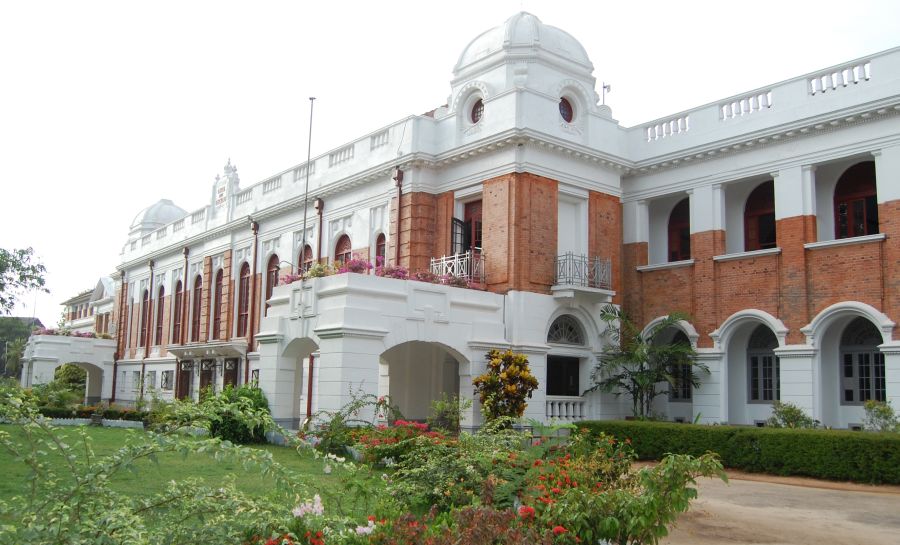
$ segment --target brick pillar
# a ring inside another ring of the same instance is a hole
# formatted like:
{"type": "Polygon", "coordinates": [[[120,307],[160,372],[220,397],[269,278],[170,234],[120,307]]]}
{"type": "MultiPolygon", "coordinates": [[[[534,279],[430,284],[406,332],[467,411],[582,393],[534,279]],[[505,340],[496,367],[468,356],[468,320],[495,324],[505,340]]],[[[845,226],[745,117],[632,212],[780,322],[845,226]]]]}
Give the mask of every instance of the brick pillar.
{"type": "Polygon", "coordinates": [[[612,265],[612,289],[617,292],[613,300],[613,304],[621,304],[623,300],[622,269],[622,206],[619,198],[608,194],[591,191],[589,195],[588,224],[588,240],[589,258],[597,257],[611,259],[612,265]]]}
{"type": "Polygon", "coordinates": [[[219,302],[221,315],[220,328],[218,334],[218,338],[224,340],[228,340],[231,336],[233,319],[232,315],[234,306],[233,301],[232,262],[232,250],[228,249],[223,253],[223,277],[222,300],[219,302]]]}
{"type": "Polygon", "coordinates": [[[501,294],[513,290],[549,293],[554,280],[554,260],[557,248],[558,210],[558,181],[527,173],[513,173],[485,181],[483,192],[483,238],[488,289],[501,294]]]}
{"type": "Polygon", "coordinates": [[[624,309],[637,324],[646,324],[647,319],[644,314],[642,275],[635,267],[648,264],[648,242],[637,242],[628,244],[624,244],[622,253],[623,285],[620,289],[622,294],[621,299],[624,309]]]}
{"type": "Polygon", "coordinates": [[[415,192],[403,194],[400,199],[398,208],[396,197],[392,202],[391,242],[390,246],[393,252],[396,244],[400,244],[400,265],[407,267],[411,274],[429,269],[431,257],[435,257],[434,252],[436,204],[436,196],[426,193],[415,192]],[[396,218],[399,210],[399,228],[396,218]]]}
{"type": "Polygon", "coordinates": [[[776,215],[776,244],[781,250],[778,263],[778,275],[779,291],[777,315],[789,329],[787,344],[805,344],[805,337],[799,330],[808,324],[814,311],[809,296],[809,279],[807,273],[807,253],[803,244],[816,241],[816,219],[814,214],[809,214],[814,199],[810,193],[814,187],[814,166],[788,168],[773,175],[775,187],[776,215]]]}
{"type": "Polygon", "coordinates": [[[454,207],[455,203],[453,191],[437,194],[435,202],[435,220],[434,257],[446,256],[451,254],[451,222],[454,215],[454,207]]]}
{"type": "MultiPolygon", "coordinates": [[[[900,274],[896,273],[900,270],[900,199],[878,204],[879,216],[879,232],[885,234],[886,238],[882,245],[883,297],[883,306],[882,311],[895,322],[900,322],[900,274]]],[[[900,184],[900,178],[894,182],[900,184]]]]}
{"type": "Polygon", "coordinates": [[[725,232],[720,230],[691,233],[691,256],[694,260],[693,271],[693,288],[690,314],[694,325],[700,335],[698,342],[698,348],[711,348],[713,343],[709,334],[719,326],[716,267],[713,257],[724,252],[725,232]]]}
{"type": "Polygon", "coordinates": [[[201,301],[201,310],[200,333],[199,338],[204,341],[208,341],[211,324],[210,323],[210,304],[212,297],[211,293],[214,288],[212,278],[212,257],[206,256],[203,262],[203,278],[202,282],[203,286],[201,301]]]}

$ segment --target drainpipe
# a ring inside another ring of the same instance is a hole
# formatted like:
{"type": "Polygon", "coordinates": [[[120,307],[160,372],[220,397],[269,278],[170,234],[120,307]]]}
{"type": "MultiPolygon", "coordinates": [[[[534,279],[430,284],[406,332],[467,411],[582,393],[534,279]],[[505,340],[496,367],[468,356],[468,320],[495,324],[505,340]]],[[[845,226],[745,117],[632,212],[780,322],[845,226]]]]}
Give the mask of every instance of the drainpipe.
{"type": "Polygon", "coordinates": [[[397,220],[396,229],[395,252],[395,259],[394,266],[400,266],[400,239],[401,217],[402,184],[403,180],[403,169],[397,168],[394,173],[393,180],[394,178],[397,188],[397,196],[398,200],[397,207],[397,220]]]}
{"type": "Polygon", "coordinates": [[[318,217],[318,227],[317,258],[317,263],[321,263],[322,257],[322,234],[323,224],[324,202],[321,198],[316,198],[314,205],[317,211],[318,217]]]}
{"type": "Polygon", "coordinates": [[[146,310],[146,317],[142,317],[142,319],[146,318],[146,329],[145,350],[144,357],[142,358],[139,400],[143,400],[144,392],[144,382],[146,362],[150,352],[152,328],[153,322],[153,310],[152,298],[154,286],[154,261],[151,259],[148,264],[149,266],[150,278],[148,296],[148,307],[146,310]]]}
{"type": "Polygon", "coordinates": [[[309,356],[308,371],[308,380],[307,403],[306,413],[307,415],[307,419],[311,418],[312,403],[313,385],[314,354],[313,356],[312,352],[309,356]]]}
{"type": "MultiPolygon", "coordinates": [[[[181,317],[181,322],[179,325],[179,340],[181,345],[186,344],[186,323],[187,299],[188,267],[189,247],[184,247],[182,252],[184,257],[182,288],[182,297],[180,313],[181,317]]],[[[174,384],[176,400],[180,389],[180,379],[182,367],[181,358],[176,358],[175,386],[174,384]]]]}
{"type": "Polygon", "coordinates": [[[250,290],[250,307],[248,313],[248,329],[249,327],[247,354],[245,357],[245,371],[244,384],[249,383],[249,360],[248,355],[251,350],[252,352],[255,333],[255,328],[254,323],[257,304],[258,306],[256,289],[258,238],[258,231],[259,227],[258,222],[251,220],[250,224],[254,239],[253,244],[252,259],[253,259],[250,290]]]}
{"type": "Polygon", "coordinates": [[[119,307],[119,315],[117,327],[117,339],[116,350],[114,354],[112,388],[110,403],[114,403],[116,394],[117,382],[117,364],[124,350],[123,346],[125,334],[125,327],[123,327],[125,310],[128,307],[125,303],[128,293],[127,293],[126,270],[121,271],[121,283],[119,307]]]}

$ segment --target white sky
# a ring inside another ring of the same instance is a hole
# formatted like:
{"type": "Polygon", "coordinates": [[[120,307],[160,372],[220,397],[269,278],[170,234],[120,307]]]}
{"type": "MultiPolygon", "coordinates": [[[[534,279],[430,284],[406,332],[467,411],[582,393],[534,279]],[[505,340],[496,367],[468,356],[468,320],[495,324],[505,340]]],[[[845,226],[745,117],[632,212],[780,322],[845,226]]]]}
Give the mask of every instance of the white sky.
{"type": "Polygon", "coordinates": [[[46,266],[49,294],[25,295],[13,314],[39,317],[48,327],[57,323],[62,300],[94,286],[99,276],[113,272],[133,217],[143,208],[165,197],[190,211],[207,204],[213,180],[230,156],[245,187],[306,159],[309,96],[316,96],[312,152],[314,156],[405,116],[422,113],[447,102],[451,72],[461,51],[472,38],[522,9],[572,34],[584,45],[595,66],[596,78],[613,84],[607,102],[622,125],[631,126],[735,94],[900,45],[900,3],[895,0],[743,2],[685,0],[582,2],[555,0],[256,2],[202,1],[0,1],[0,248],[34,247],[46,266]]]}

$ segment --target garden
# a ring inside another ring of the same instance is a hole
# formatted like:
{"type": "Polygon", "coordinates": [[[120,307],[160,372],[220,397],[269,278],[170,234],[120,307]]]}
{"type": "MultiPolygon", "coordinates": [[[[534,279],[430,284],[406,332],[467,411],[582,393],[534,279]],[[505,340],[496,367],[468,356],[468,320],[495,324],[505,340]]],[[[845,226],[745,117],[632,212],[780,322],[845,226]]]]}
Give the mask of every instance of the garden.
{"type": "Polygon", "coordinates": [[[72,544],[301,544],[600,543],[633,544],[657,543],[696,495],[694,481],[698,476],[724,475],[715,455],[670,455],[652,467],[634,468],[635,450],[629,441],[575,427],[521,429],[519,420],[536,382],[523,355],[493,351],[487,354],[487,372],[474,381],[487,424],[475,433],[459,432],[459,416],[464,405],[453,397],[437,401],[428,422],[405,421],[389,399],[360,395],[340,411],[318,414],[320,424],[297,437],[285,435],[286,447],[261,446],[265,432],[278,433],[259,390],[244,387],[205,397],[201,402],[176,401],[151,408],[147,431],[55,427],[39,412],[34,394],[9,384],[0,391],[0,452],[10,480],[0,492],[0,542],[72,544]],[[359,420],[364,414],[375,414],[374,422],[359,420]]]}

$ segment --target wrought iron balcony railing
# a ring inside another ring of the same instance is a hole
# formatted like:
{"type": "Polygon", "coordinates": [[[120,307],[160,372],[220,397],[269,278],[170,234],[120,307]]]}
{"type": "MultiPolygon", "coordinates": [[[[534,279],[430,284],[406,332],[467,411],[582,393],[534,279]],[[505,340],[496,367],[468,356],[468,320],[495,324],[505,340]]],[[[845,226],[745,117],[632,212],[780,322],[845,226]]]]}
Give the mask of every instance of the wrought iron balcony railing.
{"type": "Polygon", "coordinates": [[[612,290],[612,264],[610,258],[590,257],[583,255],[577,255],[572,252],[568,252],[557,257],[555,261],[555,285],[570,285],[604,289],[612,290]]]}
{"type": "Polygon", "coordinates": [[[440,276],[451,276],[459,278],[464,278],[471,282],[484,284],[485,280],[484,254],[477,248],[466,252],[438,258],[432,258],[430,264],[430,273],[440,276]]]}

